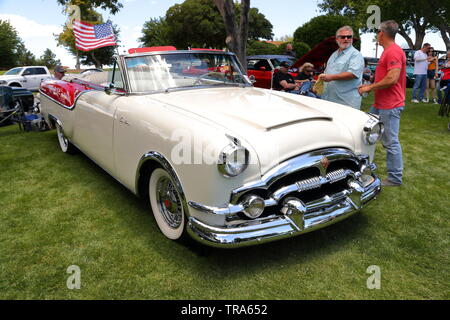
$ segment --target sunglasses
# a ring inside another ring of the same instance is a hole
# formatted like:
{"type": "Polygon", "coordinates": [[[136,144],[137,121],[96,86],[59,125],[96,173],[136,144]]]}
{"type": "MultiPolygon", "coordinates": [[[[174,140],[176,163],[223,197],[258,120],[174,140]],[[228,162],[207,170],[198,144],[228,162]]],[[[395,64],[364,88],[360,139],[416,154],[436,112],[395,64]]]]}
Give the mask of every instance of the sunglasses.
{"type": "Polygon", "coordinates": [[[338,35],[337,38],[340,39],[351,39],[354,37],[351,35],[338,35]]]}

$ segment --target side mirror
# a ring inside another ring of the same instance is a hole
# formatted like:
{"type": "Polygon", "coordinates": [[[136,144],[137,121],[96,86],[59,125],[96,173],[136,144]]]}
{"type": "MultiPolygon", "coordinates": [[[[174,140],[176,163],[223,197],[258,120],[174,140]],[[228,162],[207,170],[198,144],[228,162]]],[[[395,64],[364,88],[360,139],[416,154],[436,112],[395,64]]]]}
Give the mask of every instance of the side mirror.
{"type": "Polygon", "coordinates": [[[108,95],[117,95],[121,96],[126,95],[126,93],[122,91],[120,91],[115,88],[113,83],[110,83],[108,87],[105,87],[105,93],[108,95]]]}
{"type": "Polygon", "coordinates": [[[253,85],[256,81],[256,79],[254,75],[250,75],[249,78],[250,81],[253,85]]]}
{"type": "Polygon", "coordinates": [[[25,70],[22,74],[22,76],[30,75],[31,73],[31,71],[27,70],[25,70]]]}

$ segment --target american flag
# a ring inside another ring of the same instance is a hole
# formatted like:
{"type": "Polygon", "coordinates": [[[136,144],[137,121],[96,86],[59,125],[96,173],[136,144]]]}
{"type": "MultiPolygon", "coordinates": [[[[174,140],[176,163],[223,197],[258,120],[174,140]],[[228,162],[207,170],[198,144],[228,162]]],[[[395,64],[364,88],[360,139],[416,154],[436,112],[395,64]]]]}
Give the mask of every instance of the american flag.
{"type": "Polygon", "coordinates": [[[76,48],[83,51],[87,51],[107,46],[112,46],[117,45],[111,21],[109,21],[103,24],[99,24],[95,25],[88,23],[76,20],[74,20],[73,27],[73,31],[75,36],[76,44],[76,48]]]}

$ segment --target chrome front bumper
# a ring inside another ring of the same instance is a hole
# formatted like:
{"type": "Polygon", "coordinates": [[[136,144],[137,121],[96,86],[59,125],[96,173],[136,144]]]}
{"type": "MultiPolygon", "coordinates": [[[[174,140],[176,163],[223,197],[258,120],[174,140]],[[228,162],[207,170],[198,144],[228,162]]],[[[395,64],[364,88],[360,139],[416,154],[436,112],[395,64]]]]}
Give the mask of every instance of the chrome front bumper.
{"type": "Polygon", "coordinates": [[[188,233],[195,239],[207,245],[225,248],[233,248],[259,244],[295,236],[319,229],[328,226],[346,218],[359,211],[363,205],[375,198],[377,194],[381,191],[381,182],[379,178],[374,175],[371,176],[375,179],[369,185],[365,186],[363,192],[357,195],[350,191],[340,193],[333,198],[327,197],[318,201],[306,204],[304,213],[294,209],[287,212],[283,215],[270,216],[265,218],[250,221],[229,227],[216,227],[208,225],[192,217],[188,219],[188,233]]]}
{"type": "Polygon", "coordinates": [[[346,218],[360,210],[364,204],[373,199],[381,190],[381,180],[373,173],[376,169],[375,164],[370,163],[367,155],[356,155],[348,149],[338,148],[328,148],[313,151],[290,159],[282,163],[270,170],[257,181],[250,182],[232,191],[229,203],[223,207],[211,207],[192,201],[187,202],[191,208],[213,216],[223,216],[227,222],[223,225],[210,225],[192,216],[189,217],[187,230],[193,238],[208,245],[220,247],[237,247],[257,244],[289,237],[309,232],[329,225],[346,218]],[[247,195],[263,191],[259,201],[264,201],[264,210],[268,209],[266,214],[254,219],[246,219],[241,215],[251,205],[245,200],[247,195]],[[317,192],[321,194],[320,198],[304,197],[305,193],[317,192]],[[302,174],[311,170],[306,176],[302,174]]]}

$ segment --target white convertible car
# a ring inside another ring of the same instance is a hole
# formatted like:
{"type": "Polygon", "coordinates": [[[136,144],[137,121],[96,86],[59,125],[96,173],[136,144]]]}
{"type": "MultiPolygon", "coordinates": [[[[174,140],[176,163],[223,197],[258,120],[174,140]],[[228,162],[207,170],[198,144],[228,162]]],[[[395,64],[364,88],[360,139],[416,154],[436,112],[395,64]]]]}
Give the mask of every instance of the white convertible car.
{"type": "Polygon", "coordinates": [[[129,54],[118,56],[113,71],[97,73],[79,80],[64,81],[54,80],[42,82],[40,89],[42,112],[50,125],[56,128],[61,151],[68,153],[80,150],[135,194],[149,199],[150,206],[160,230],[168,238],[176,240],[187,234],[205,244],[220,247],[235,247],[257,244],[298,235],[324,227],[346,218],[358,211],[381,191],[380,180],[373,172],[376,167],[373,163],[375,145],[384,128],[375,116],[345,106],[294,94],[255,88],[232,53],[214,50],[177,51],[169,47],[131,49],[129,54]]]}

